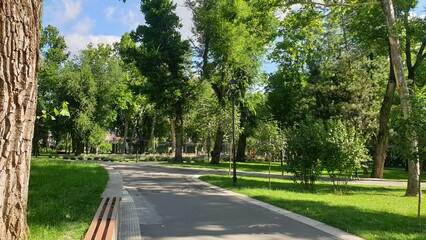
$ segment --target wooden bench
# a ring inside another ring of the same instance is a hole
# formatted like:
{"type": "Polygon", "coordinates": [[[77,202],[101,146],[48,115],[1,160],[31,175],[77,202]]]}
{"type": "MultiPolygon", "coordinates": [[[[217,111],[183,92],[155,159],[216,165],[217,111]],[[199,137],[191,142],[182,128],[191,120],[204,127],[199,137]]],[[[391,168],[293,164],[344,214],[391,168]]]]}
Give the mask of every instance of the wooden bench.
{"type": "Polygon", "coordinates": [[[118,239],[119,212],[121,197],[104,197],[91,223],[84,239],[85,240],[114,240],[118,239]]]}

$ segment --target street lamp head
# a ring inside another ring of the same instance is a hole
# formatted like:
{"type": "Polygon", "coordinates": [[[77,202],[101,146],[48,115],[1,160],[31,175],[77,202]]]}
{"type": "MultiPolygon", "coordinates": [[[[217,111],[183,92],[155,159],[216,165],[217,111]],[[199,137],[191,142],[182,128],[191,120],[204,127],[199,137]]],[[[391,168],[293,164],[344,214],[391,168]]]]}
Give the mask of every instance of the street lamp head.
{"type": "Polygon", "coordinates": [[[231,89],[235,89],[237,87],[238,83],[233,77],[228,83],[231,89]]]}

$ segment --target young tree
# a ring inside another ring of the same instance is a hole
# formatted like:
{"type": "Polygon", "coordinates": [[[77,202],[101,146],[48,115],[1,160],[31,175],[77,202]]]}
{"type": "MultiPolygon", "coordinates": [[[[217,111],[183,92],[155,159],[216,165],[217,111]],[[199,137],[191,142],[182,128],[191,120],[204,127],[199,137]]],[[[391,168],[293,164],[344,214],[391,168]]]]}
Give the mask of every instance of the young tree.
{"type": "Polygon", "coordinates": [[[27,239],[27,224],[26,219],[28,186],[31,151],[31,142],[33,135],[36,105],[37,87],[37,76],[39,57],[40,18],[41,14],[42,1],[36,0],[15,1],[0,1],[0,44],[0,61],[1,65],[0,76],[0,164],[1,168],[0,173],[0,235],[2,239],[27,239]]]}

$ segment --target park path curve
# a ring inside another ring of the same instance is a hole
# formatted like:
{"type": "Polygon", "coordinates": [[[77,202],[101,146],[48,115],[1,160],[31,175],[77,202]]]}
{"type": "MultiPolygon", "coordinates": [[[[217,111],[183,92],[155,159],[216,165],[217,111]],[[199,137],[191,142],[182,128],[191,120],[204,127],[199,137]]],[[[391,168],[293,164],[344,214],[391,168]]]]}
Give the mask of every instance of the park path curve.
{"type": "Polygon", "coordinates": [[[239,240],[254,240],[307,239],[318,240],[341,239],[362,239],[319,222],[244,196],[211,185],[198,180],[198,176],[211,171],[200,169],[189,169],[168,167],[153,163],[107,163],[122,175],[125,196],[128,192],[134,204],[134,210],[129,211],[136,215],[140,226],[141,238],[149,240],[177,240],[181,239],[212,240],[220,239],[239,240]]]}

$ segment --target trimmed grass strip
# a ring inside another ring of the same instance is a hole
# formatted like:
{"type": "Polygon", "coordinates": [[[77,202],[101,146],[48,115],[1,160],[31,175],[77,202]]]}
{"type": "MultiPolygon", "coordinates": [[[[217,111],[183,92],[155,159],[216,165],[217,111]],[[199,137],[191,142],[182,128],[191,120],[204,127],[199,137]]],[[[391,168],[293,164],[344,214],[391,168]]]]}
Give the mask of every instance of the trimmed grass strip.
{"type": "Polygon", "coordinates": [[[101,166],[93,164],[66,162],[62,160],[48,159],[46,156],[32,159],[29,188],[28,213],[28,223],[30,230],[30,239],[35,240],[82,239],[101,201],[101,195],[105,188],[108,178],[108,172],[101,166]]]}
{"type": "MultiPolygon", "coordinates": [[[[230,177],[218,175],[201,176],[201,179],[214,185],[234,191],[273,205],[314,219],[369,240],[403,240],[426,239],[426,232],[419,232],[417,217],[417,198],[404,197],[405,188],[350,185],[348,191],[348,195],[340,196],[333,193],[333,188],[331,183],[318,182],[315,193],[304,191],[300,185],[288,180],[272,179],[272,189],[268,189],[269,183],[267,178],[239,177],[237,188],[232,187],[232,181],[230,177]]],[[[426,224],[426,204],[422,203],[422,224],[426,224]]]]}

